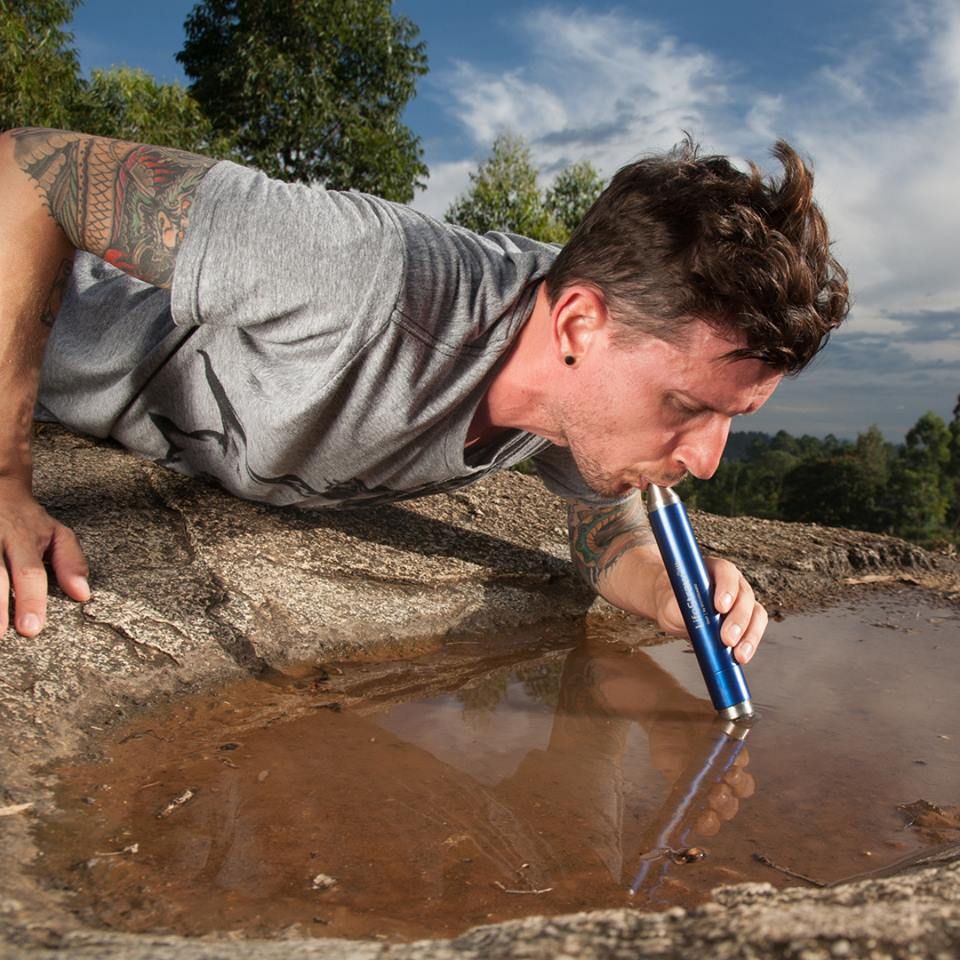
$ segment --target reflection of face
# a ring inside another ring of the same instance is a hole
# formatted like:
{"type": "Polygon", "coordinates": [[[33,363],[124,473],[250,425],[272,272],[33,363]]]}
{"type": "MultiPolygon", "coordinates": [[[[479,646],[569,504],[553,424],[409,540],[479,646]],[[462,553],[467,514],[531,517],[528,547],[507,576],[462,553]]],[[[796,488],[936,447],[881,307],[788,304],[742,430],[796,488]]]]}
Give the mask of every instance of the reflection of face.
{"type": "Polygon", "coordinates": [[[559,395],[553,410],[562,440],[570,450],[586,482],[599,493],[613,497],[651,482],[666,486],[677,482],[688,472],[699,478],[711,477],[719,463],[733,416],[754,412],[769,398],[782,376],[758,360],[727,361],[719,359],[738,345],[720,337],[700,320],[690,324],[688,342],[674,346],[649,336],[629,346],[611,342],[609,330],[601,331],[571,373],[569,389],[559,395]]]}

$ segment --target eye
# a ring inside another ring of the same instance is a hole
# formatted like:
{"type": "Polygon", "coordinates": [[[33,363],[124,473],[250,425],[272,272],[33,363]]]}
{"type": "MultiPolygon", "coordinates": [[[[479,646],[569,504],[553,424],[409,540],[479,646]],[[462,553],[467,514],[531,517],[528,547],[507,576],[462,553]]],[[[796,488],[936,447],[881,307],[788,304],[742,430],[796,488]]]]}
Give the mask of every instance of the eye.
{"type": "Polygon", "coordinates": [[[666,399],[669,407],[677,418],[683,420],[688,420],[694,418],[704,411],[701,409],[697,408],[675,395],[671,395],[666,399]]]}

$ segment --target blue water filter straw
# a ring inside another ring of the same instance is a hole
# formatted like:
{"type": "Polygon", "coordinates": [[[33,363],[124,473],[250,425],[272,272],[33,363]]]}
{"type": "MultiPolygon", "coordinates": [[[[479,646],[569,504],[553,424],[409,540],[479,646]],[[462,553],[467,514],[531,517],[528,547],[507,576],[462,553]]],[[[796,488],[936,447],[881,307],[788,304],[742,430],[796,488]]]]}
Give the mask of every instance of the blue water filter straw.
{"type": "Polygon", "coordinates": [[[713,601],[713,587],[683,503],[672,489],[651,484],[646,491],[646,503],[649,520],[712,702],[721,717],[733,721],[754,715],[750,694],[741,667],[735,660],[731,650],[720,639],[721,616],[716,612],[713,601]]]}

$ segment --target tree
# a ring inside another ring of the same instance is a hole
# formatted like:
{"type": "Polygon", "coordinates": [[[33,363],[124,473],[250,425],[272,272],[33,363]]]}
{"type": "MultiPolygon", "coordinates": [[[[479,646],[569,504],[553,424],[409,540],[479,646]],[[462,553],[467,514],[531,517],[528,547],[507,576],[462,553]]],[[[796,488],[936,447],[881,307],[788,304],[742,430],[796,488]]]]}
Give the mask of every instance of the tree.
{"type": "Polygon", "coordinates": [[[546,193],[544,203],[547,212],[552,218],[565,232],[568,237],[580,223],[591,206],[604,190],[604,182],[597,170],[587,160],[573,164],[560,172],[546,193]]]}
{"type": "Polygon", "coordinates": [[[782,518],[789,520],[802,521],[879,532],[889,529],[891,518],[884,505],[885,489],[872,465],[852,452],[818,460],[811,460],[800,463],[784,477],[780,504],[782,518]]]}
{"type": "Polygon", "coordinates": [[[496,230],[523,235],[543,242],[564,243],[603,190],[603,180],[589,162],[576,163],[560,172],[549,189],[542,192],[538,184],[539,172],[532,160],[529,148],[522,137],[507,133],[499,136],[494,142],[490,155],[470,176],[471,186],[446,211],[445,220],[480,233],[496,230]]]}
{"type": "Polygon", "coordinates": [[[950,444],[951,434],[943,419],[932,412],[926,412],[906,434],[905,443],[893,465],[890,482],[892,498],[898,513],[897,532],[906,537],[924,542],[944,536],[948,509],[954,501],[956,485],[949,472],[951,453],[950,444]]]}
{"type": "Polygon", "coordinates": [[[73,107],[81,88],[78,57],[72,46],[73,36],[63,28],[71,19],[79,0],[0,0],[0,129],[21,126],[68,127],[72,125],[73,107]]]}
{"type": "Polygon", "coordinates": [[[480,233],[496,230],[518,234],[546,242],[562,242],[567,236],[549,214],[538,184],[538,172],[532,161],[529,149],[521,137],[504,133],[495,140],[490,156],[470,176],[471,185],[467,192],[458,197],[445,213],[445,220],[480,233]]]}
{"type": "Polygon", "coordinates": [[[168,146],[216,157],[225,157],[230,155],[229,142],[215,136],[211,125],[197,103],[180,84],[160,84],[146,72],[123,67],[94,71],[81,96],[77,110],[78,126],[86,132],[139,142],[168,146]]]}
{"type": "Polygon", "coordinates": [[[389,0],[289,0],[281,5],[267,0],[202,0],[185,20],[187,39],[177,58],[192,81],[190,92],[208,116],[216,134],[233,140],[241,159],[280,179],[323,183],[332,188],[361,190],[399,201],[409,201],[427,173],[419,140],[401,121],[402,110],[415,92],[416,79],[428,71],[424,44],[416,41],[419,29],[406,17],[393,17],[389,0]]]}
{"type": "Polygon", "coordinates": [[[949,427],[950,438],[949,443],[950,456],[948,467],[948,473],[952,481],[954,490],[953,501],[948,512],[947,522],[951,530],[952,539],[954,543],[960,544],[960,396],[958,396],[949,427]]]}
{"type": "Polygon", "coordinates": [[[884,488],[889,481],[891,466],[895,456],[895,448],[885,440],[881,431],[876,425],[871,425],[864,433],[859,434],[853,448],[854,456],[862,462],[878,488],[884,488]]]}

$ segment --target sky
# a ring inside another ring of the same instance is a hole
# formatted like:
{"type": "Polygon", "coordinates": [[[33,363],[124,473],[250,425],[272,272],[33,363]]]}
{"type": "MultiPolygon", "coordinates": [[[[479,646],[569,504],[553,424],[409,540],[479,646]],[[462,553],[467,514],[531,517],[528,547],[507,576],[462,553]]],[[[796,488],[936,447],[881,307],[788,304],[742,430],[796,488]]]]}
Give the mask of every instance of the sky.
{"type": "MultiPolygon", "coordinates": [[[[498,134],[508,131],[524,136],[546,184],[566,164],[589,159],[605,177],[641,155],[667,149],[689,131],[709,153],[723,153],[777,172],[769,150],[779,136],[789,141],[814,166],[816,194],[830,225],[836,255],[849,271],[853,296],[851,315],[810,369],[782,385],[761,412],[735,423],[735,428],[853,437],[874,423],[894,442],[928,409],[949,420],[960,391],[960,217],[960,4],[955,0],[809,0],[802,4],[749,0],[647,0],[643,2],[486,0],[483,4],[430,0],[394,0],[394,11],[418,25],[431,64],[404,119],[422,141],[431,178],[413,205],[438,217],[464,188],[498,134]]],[[[143,68],[160,80],[186,82],[174,57],[183,45],[183,23],[194,2],[173,0],[151,5],[85,0],[71,26],[84,71],[120,64],[143,68]]]]}

